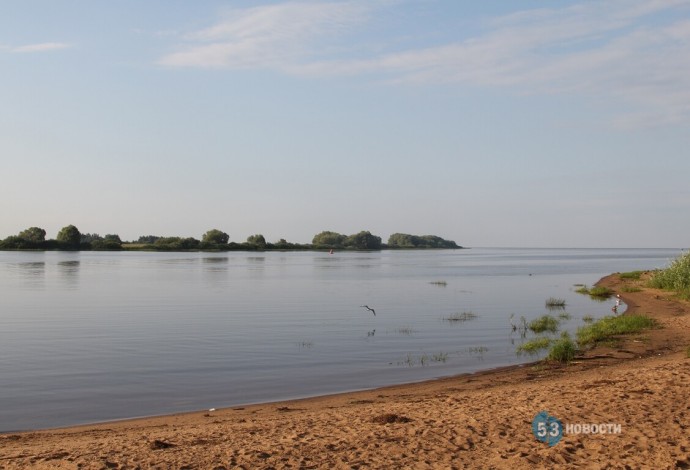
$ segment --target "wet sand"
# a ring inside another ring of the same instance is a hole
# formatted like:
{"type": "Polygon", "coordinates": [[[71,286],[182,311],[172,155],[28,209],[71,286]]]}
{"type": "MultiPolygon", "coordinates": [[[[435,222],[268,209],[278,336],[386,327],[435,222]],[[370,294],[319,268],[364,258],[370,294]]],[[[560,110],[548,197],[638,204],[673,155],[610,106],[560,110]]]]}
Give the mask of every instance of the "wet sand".
{"type": "Polygon", "coordinates": [[[599,282],[621,293],[630,313],[647,314],[665,326],[584,352],[570,365],[539,363],[420,383],[308,399],[44,431],[0,435],[0,468],[120,469],[343,468],[610,468],[615,469],[690,468],[690,360],[685,352],[690,344],[690,303],[673,300],[668,293],[645,288],[641,292],[623,293],[622,284],[641,284],[637,281],[622,281],[615,273],[599,282]],[[552,447],[535,439],[531,422],[539,411],[546,411],[574,430],[584,430],[584,425],[596,424],[620,433],[566,434],[552,447]]]}

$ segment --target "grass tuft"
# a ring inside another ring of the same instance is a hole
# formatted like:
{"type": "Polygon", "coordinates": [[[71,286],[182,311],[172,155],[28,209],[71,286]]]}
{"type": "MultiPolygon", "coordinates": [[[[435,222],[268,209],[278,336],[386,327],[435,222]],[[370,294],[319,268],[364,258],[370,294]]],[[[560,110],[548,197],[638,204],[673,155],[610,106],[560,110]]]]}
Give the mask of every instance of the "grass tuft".
{"type": "Polygon", "coordinates": [[[610,289],[606,287],[600,286],[595,286],[589,290],[589,295],[592,297],[607,298],[613,295],[614,292],[610,289]]]}
{"type": "Polygon", "coordinates": [[[563,308],[567,305],[565,299],[551,297],[545,301],[545,306],[548,308],[563,308]]]}
{"type": "Polygon", "coordinates": [[[619,274],[620,279],[635,280],[639,280],[641,276],[643,273],[643,271],[631,271],[629,272],[624,272],[619,274]]]}
{"type": "Polygon", "coordinates": [[[551,348],[547,359],[565,363],[567,363],[573,360],[577,352],[577,345],[571,338],[568,332],[563,332],[560,339],[554,342],[551,348]]]}
{"type": "Polygon", "coordinates": [[[611,289],[601,286],[596,286],[589,289],[586,285],[579,288],[574,292],[587,295],[589,295],[593,298],[598,299],[605,299],[609,297],[615,293],[611,289]]]}
{"type": "Polygon", "coordinates": [[[478,317],[476,314],[470,311],[466,311],[462,312],[454,313],[448,316],[443,318],[444,321],[447,321],[452,323],[463,322],[475,319],[478,317]]]}
{"type": "Polygon", "coordinates": [[[432,356],[432,361],[437,362],[441,362],[445,363],[447,361],[448,357],[448,353],[442,352],[438,352],[440,353],[434,354],[432,356]]]}
{"type": "Polygon", "coordinates": [[[593,323],[585,326],[578,329],[577,334],[578,343],[582,346],[596,343],[612,339],[616,336],[626,334],[637,333],[643,330],[657,327],[658,323],[652,318],[642,315],[622,315],[620,316],[610,316],[604,317],[593,323]]]}
{"type": "Polygon", "coordinates": [[[543,315],[543,316],[531,321],[529,324],[529,329],[535,333],[542,333],[546,331],[552,332],[556,332],[559,326],[559,320],[551,315],[543,315]]]}
{"type": "Polygon", "coordinates": [[[468,351],[471,356],[473,354],[482,355],[489,350],[488,347],[483,346],[480,346],[476,347],[470,347],[469,346],[468,351]]]}
{"type": "Polygon", "coordinates": [[[524,354],[528,354],[533,355],[538,353],[538,352],[547,348],[551,345],[552,339],[545,337],[537,337],[526,342],[522,344],[517,347],[516,352],[519,355],[524,354]]]}

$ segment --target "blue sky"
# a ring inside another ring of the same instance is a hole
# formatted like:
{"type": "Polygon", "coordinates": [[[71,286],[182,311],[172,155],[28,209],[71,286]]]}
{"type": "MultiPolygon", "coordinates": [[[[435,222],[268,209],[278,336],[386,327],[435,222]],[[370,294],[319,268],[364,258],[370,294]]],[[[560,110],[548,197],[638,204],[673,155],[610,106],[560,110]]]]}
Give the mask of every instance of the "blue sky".
{"type": "Polygon", "coordinates": [[[201,237],[210,228],[222,229],[236,242],[260,232],[270,241],[308,242],[323,229],[349,234],[366,229],[386,239],[391,233],[436,234],[467,246],[619,247],[687,247],[690,228],[690,0],[535,1],[378,0],[334,1],[101,1],[3,0],[0,22],[0,239],[32,226],[44,227],[52,238],[63,225],[74,224],[83,232],[118,233],[126,241],[146,234],[201,237]]]}

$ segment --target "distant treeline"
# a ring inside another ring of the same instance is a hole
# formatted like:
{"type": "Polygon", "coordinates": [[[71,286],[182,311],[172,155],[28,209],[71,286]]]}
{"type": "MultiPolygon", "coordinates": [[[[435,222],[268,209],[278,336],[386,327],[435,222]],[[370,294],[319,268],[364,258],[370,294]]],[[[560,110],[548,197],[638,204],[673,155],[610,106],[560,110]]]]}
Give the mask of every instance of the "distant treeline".
{"type": "Polygon", "coordinates": [[[73,224],[60,229],[55,239],[46,239],[46,231],[38,227],[31,227],[14,236],[9,236],[0,242],[0,250],[139,250],[162,251],[220,251],[243,250],[247,251],[282,250],[322,250],[327,249],[350,250],[413,249],[436,248],[463,248],[454,242],[434,235],[425,235],[421,236],[397,233],[390,236],[387,244],[382,243],[381,237],[371,234],[368,230],[350,235],[346,235],[330,231],[324,231],[314,236],[311,244],[289,243],[284,238],[272,243],[266,241],[264,236],[260,234],[251,235],[243,242],[231,242],[228,234],[218,229],[212,229],[203,234],[201,240],[190,237],[169,237],[150,235],[141,236],[135,241],[125,242],[116,234],[108,234],[101,236],[95,233],[81,233],[73,224]]]}

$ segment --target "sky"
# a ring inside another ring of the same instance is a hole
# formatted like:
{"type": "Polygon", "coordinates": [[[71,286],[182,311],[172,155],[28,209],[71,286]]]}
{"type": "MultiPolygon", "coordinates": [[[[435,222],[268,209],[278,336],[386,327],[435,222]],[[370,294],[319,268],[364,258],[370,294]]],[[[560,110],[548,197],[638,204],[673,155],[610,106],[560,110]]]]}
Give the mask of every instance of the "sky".
{"type": "Polygon", "coordinates": [[[271,241],[307,242],[324,229],[351,235],[365,229],[386,240],[391,233],[434,234],[468,247],[689,247],[690,219],[690,0],[524,1],[393,0],[289,1],[87,0],[0,0],[0,239],[38,225],[53,239],[61,227],[73,224],[83,233],[118,234],[125,241],[144,235],[200,237],[215,227],[239,242],[258,232],[271,241]]]}

